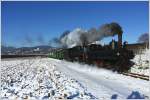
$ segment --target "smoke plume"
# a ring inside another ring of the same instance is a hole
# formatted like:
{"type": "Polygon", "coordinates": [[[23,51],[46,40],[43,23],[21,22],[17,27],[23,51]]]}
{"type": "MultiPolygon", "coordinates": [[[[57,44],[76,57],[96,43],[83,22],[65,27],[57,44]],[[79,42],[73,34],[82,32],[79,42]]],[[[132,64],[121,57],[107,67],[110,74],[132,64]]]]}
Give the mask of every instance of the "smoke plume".
{"type": "Polygon", "coordinates": [[[138,42],[143,43],[148,43],[149,41],[149,34],[147,33],[142,34],[138,39],[138,42]]]}
{"type": "Polygon", "coordinates": [[[81,37],[84,33],[85,34],[87,33],[83,30],[78,28],[69,33],[65,35],[61,38],[60,37],[60,42],[64,45],[62,46],[72,47],[78,45],[82,45],[82,42],[81,37]]]}
{"type": "Polygon", "coordinates": [[[37,43],[38,42],[43,45],[45,43],[44,39],[42,35],[39,35],[37,39],[37,43]]]}
{"type": "Polygon", "coordinates": [[[68,48],[79,45],[85,45],[93,42],[98,40],[102,40],[105,37],[113,36],[117,34],[122,34],[123,32],[121,26],[117,23],[112,23],[108,24],[105,24],[98,28],[99,29],[93,28],[92,28],[89,30],[88,31],[78,28],[70,32],[68,31],[63,34],[62,35],[60,38],[60,43],[63,45],[68,47],[68,48]]]}
{"type": "Polygon", "coordinates": [[[33,43],[33,39],[28,35],[26,35],[25,38],[25,43],[24,44],[32,45],[33,43]]]}

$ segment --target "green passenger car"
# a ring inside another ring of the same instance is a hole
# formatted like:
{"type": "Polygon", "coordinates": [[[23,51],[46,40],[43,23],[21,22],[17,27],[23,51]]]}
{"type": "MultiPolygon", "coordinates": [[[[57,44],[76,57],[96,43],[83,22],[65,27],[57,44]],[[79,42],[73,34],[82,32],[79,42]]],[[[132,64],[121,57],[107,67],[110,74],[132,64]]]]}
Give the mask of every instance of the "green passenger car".
{"type": "Polygon", "coordinates": [[[54,50],[49,53],[49,58],[62,59],[64,59],[64,51],[62,50],[54,50]]]}

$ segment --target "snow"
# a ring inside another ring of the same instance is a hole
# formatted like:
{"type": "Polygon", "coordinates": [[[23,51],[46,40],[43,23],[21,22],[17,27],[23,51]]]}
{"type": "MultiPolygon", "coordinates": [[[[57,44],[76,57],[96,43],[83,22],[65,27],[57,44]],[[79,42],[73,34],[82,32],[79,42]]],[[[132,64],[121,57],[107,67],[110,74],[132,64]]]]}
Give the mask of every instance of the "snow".
{"type": "Polygon", "coordinates": [[[132,60],[135,64],[135,65],[131,67],[131,72],[136,73],[147,75],[149,75],[150,74],[149,71],[149,57],[150,59],[149,51],[147,48],[143,53],[137,54],[133,60],[132,60]]]}
{"type": "Polygon", "coordinates": [[[1,94],[2,98],[1,99],[7,100],[7,99],[11,100],[12,99],[31,99],[33,100],[54,99],[68,98],[73,99],[87,99],[96,98],[91,94],[82,87],[82,84],[81,84],[76,80],[66,76],[62,73],[56,70],[55,68],[56,66],[50,63],[48,59],[42,59],[38,58],[36,59],[32,59],[20,60],[2,61],[1,86],[1,94]]]}
{"type": "Polygon", "coordinates": [[[62,60],[58,60],[50,58],[30,58],[28,59],[18,59],[2,60],[1,75],[1,99],[6,100],[16,99],[20,100],[24,99],[39,100],[47,99],[51,100],[64,99],[72,99],[77,100],[84,99],[82,100],[96,99],[105,100],[113,98],[121,99],[134,98],[144,98],[148,99],[149,89],[149,82],[144,80],[139,79],[128,76],[123,76],[125,75],[115,73],[104,69],[99,69],[94,66],[90,66],[85,64],[80,64],[76,62],[73,63],[62,60]]]}
{"type": "MultiPolygon", "coordinates": [[[[129,97],[132,93],[137,92],[140,94],[138,95],[142,95],[141,98],[145,96],[148,96],[149,92],[149,88],[146,88],[149,86],[149,82],[144,80],[138,79],[133,78],[133,77],[121,75],[121,74],[114,73],[110,71],[103,69],[99,69],[93,66],[86,65],[82,64],[67,62],[63,61],[55,60],[56,63],[55,64],[59,70],[63,72],[69,76],[70,76],[76,79],[82,83],[80,84],[84,84],[85,88],[89,91],[95,96],[100,99],[110,99],[111,97],[112,96],[116,94],[117,95],[119,99],[125,99],[129,97]],[[61,66],[58,65],[62,64],[61,65],[61,66]]],[[[53,62],[54,64],[54,61],[53,62]]]]}

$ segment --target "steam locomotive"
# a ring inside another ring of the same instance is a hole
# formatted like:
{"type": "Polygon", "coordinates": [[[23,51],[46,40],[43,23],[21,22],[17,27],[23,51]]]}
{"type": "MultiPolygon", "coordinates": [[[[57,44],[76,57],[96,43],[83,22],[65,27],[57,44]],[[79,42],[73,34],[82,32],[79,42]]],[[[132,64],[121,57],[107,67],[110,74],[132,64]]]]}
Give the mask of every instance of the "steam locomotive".
{"type": "Polygon", "coordinates": [[[96,65],[99,67],[101,67],[113,70],[113,71],[122,72],[128,71],[133,64],[134,63],[129,60],[134,58],[134,55],[132,51],[126,49],[126,43],[125,41],[122,46],[122,42],[122,34],[118,34],[118,42],[114,40],[112,40],[109,44],[104,46],[95,44],[89,44],[87,45],[85,44],[81,46],[76,46],[72,48],[65,49],[55,50],[49,53],[49,57],[59,59],[63,59],[69,61],[74,61],[81,62],[89,64],[96,65]]]}

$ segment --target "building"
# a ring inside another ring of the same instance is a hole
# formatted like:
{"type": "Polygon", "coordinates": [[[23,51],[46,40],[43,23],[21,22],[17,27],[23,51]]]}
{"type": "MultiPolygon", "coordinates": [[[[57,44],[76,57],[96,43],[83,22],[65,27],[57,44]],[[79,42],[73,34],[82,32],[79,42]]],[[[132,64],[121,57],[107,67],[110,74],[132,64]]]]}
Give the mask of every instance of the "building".
{"type": "Polygon", "coordinates": [[[140,54],[144,52],[146,50],[144,49],[149,49],[149,43],[136,43],[134,44],[127,44],[126,48],[129,50],[131,50],[135,53],[133,54],[140,54]]]}

